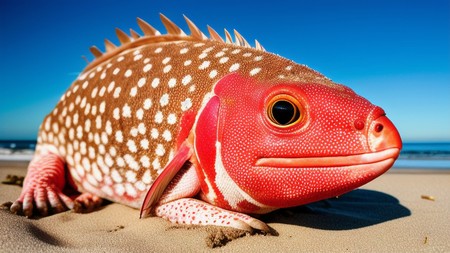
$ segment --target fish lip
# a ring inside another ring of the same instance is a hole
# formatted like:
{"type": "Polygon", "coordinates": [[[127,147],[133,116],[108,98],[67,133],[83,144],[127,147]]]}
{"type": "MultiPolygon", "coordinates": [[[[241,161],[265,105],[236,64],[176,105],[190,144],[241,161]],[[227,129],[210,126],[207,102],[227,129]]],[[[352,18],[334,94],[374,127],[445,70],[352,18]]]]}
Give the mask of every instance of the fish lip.
{"type": "Polygon", "coordinates": [[[378,163],[384,161],[391,159],[395,160],[399,156],[400,150],[399,148],[391,148],[380,151],[368,153],[343,156],[317,157],[291,158],[293,157],[261,157],[256,160],[255,167],[262,167],[285,168],[313,168],[336,167],[345,167],[359,165],[365,165],[378,163]]]}

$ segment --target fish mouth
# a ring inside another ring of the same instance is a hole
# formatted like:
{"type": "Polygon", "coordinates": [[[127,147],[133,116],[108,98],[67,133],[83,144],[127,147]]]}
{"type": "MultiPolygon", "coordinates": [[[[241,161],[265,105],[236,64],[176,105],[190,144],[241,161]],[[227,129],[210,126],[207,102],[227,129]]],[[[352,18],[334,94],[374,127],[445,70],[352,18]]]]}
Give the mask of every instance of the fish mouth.
{"type": "Polygon", "coordinates": [[[291,157],[264,157],[257,159],[255,166],[258,167],[287,168],[315,168],[334,167],[332,168],[341,167],[348,167],[362,165],[384,164],[389,161],[393,163],[400,153],[400,148],[390,148],[384,150],[375,152],[360,154],[344,156],[316,157],[293,158],[291,157]]]}

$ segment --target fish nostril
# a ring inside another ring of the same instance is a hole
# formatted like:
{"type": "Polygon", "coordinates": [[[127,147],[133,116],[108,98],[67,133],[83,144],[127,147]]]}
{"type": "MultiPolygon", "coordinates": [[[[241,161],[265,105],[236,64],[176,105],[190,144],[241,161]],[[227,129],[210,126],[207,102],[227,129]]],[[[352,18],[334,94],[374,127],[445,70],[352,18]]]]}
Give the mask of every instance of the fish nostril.
{"type": "Polygon", "coordinates": [[[357,130],[361,130],[364,129],[365,124],[363,123],[365,122],[359,119],[357,120],[355,120],[354,125],[357,130]]]}
{"type": "Polygon", "coordinates": [[[379,124],[376,124],[374,128],[375,132],[377,132],[378,133],[382,131],[384,127],[382,124],[378,123],[379,124]]]}

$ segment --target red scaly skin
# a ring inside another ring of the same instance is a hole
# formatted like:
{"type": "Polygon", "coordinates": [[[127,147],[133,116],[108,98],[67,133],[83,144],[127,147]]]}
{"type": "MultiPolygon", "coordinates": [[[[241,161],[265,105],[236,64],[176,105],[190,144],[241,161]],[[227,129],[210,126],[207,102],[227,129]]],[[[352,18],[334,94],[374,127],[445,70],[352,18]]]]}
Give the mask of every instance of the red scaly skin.
{"type": "MultiPolygon", "coordinates": [[[[339,195],[364,184],[385,172],[393,163],[401,145],[400,139],[395,128],[385,116],[383,111],[344,86],[319,86],[312,83],[300,83],[290,82],[265,85],[254,80],[237,75],[229,75],[221,80],[216,86],[214,99],[219,100],[217,141],[222,148],[215,151],[221,153],[220,167],[218,161],[203,168],[209,184],[202,184],[202,189],[214,189],[216,196],[210,195],[208,202],[236,211],[252,213],[264,213],[274,209],[299,205],[339,195]],[[297,124],[283,128],[271,124],[267,116],[267,104],[274,97],[287,94],[300,102],[302,118],[297,124]],[[367,165],[361,164],[364,155],[383,150],[394,154],[393,157],[386,157],[377,164],[367,165]],[[224,197],[227,201],[224,205],[217,196],[222,196],[224,191],[230,191],[230,187],[236,188],[236,192],[244,192],[241,197],[230,194],[224,197]],[[325,161],[334,157],[350,157],[357,160],[356,164],[352,159],[340,159],[339,164],[328,166],[325,161]],[[221,166],[233,184],[221,177],[216,176],[221,166]],[[384,122],[384,133],[378,133],[375,126],[384,122]],[[296,158],[313,158],[308,160],[304,159],[295,165],[296,158]],[[317,163],[310,167],[302,162],[317,163]],[[264,162],[264,159],[271,160],[271,164],[264,162]]],[[[203,161],[200,153],[199,162],[203,161]]]]}

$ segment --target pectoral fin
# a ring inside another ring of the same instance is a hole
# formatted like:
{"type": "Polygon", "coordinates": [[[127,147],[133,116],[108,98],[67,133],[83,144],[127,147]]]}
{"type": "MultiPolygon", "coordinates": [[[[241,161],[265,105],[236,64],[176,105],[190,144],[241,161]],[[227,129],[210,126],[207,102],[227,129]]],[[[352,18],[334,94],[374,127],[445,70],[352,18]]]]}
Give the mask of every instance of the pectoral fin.
{"type": "Polygon", "coordinates": [[[160,174],[152,185],[147,193],[141,208],[140,218],[148,217],[152,209],[158,202],[169,184],[187,161],[190,159],[194,151],[192,146],[186,140],[180,147],[177,151],[174,157],[166,166],[161,174],[160,174]]]}

